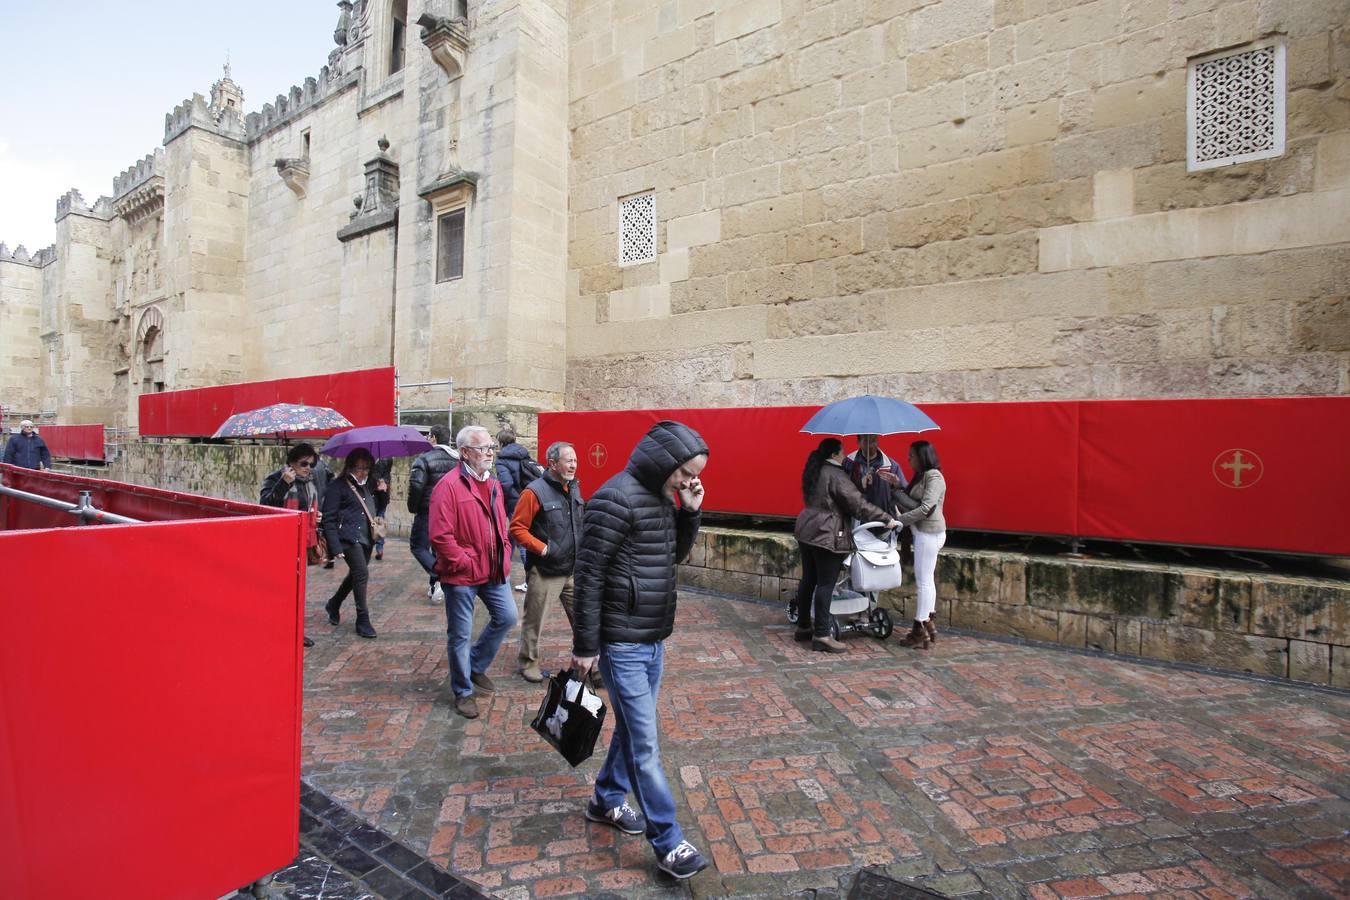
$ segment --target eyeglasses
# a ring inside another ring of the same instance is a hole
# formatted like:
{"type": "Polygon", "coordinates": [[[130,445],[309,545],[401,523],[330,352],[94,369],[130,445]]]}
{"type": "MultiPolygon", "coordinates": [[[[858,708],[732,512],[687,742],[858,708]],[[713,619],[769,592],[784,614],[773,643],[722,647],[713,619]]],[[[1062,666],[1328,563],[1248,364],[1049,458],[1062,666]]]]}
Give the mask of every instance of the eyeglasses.
{"type": "Polygon", "coordinates": [[[466,445],[461,449],[468,450],[473,450],[485,453],[490,452],[494,453],[500,449],[499,445],[495,444],[477,445],[466,445]]]}
{"type": "Polygon", "coordinates": [[[294,466],[296,468],[314,468],[315,462],[311,460],[309,461],[303,461],[295,463],[294,466]]]}

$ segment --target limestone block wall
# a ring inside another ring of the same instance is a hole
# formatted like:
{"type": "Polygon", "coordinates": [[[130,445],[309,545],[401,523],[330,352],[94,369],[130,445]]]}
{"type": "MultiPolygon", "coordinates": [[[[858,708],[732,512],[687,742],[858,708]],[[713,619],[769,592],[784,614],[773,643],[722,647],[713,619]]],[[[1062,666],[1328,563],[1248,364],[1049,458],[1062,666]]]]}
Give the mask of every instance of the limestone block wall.
{"type": "Polygon", "coordinates": [[[1350,387],[1350,67],[1343,3],[1332,0],[1298,2],[1107,0],[917,0],[913,2],[706,0],[677,4],[581,0],[573,5],[570,72],[572,141],[567,402],[573,408],[814,403],[861,391],[943,401],[1338,393],[1350,387]],[[1199,172],[1186,169],[1186,68],[1188,58],[1274,34],[1287,45],[1287,145],[1283,157],[1199,172]],[[618,198],[654,190],[659,258],[640,265],[617,265],[618,198]]]}
{"type": "Polygon", "coordinates": [[[42,345],[39,335],[43,283],[41,267],[0,258],[0,396],[6,408],[32,413],[39,410],[40,364],[42,345]]]}
{"type": "MultiPolygon", "coordinates": [[[[1350,688],[1350,582],[1153,564],[1112,562],[945,548],[939,557],[937,620],[962,628],[1126,655],[1183,662],[1350,688]]],[[[801,574],[796,544],[789,534],[703,527],[688,562],[680,567],[679,581],[687,586],[786,604],[794,595],[801,574]]],[[[906,567],[904,588],[882,594],[881,602],[903,628],[904,612],[914,610],[912,572],[906,567]]]]}
{"type": "MultiPolygon", "coordinates": [[[[266,379],[388,365],[390,293],[363,293],[361,307],[344,311],[341,298],[345,246],[335,236],[350,220],[352,197],[363,189],[363,160],[376,154],[379,134],[357,120],[358,94],[353,85],[282,127],[262,136],[249,147],[249,209],[246,242],[245,288],[251,313],[246,355],[249,378],[266,379]],[[274,165],[277,158],[297,158],[303,155],[302,136],[309,132],[309,175],[302,198],[288,188],[274,165]]],[[[405,134],[390,134],[391,155],[399,155],[405,134]]],[[[381,260],[387,267],[393,258],[391,252],[381,260]]]]}
{"type": "Polygon", "coordinates": [[[55,411],[59,421],[72,423],[112,421],[122,406],[116,392],[113,372],[117,365],[118,345],[111,262],[114,252],[110,232],[111,210],[104,197],[92,208],[85,205],[76,191],[59,200],[54,262],[43,268],[42,310],[40,328],[42,342],[39,399],[42,410],[55,411]]]}
{"type": "Polygon", "coordinates": [[[244,298],[245,233],[248,213],[247,152],[244,143],[195,125],[172,137],[165,146],[164,266],[166,303],[165,364],[166,388],[173,390],[243,381],[247,319],[244,298]]]}

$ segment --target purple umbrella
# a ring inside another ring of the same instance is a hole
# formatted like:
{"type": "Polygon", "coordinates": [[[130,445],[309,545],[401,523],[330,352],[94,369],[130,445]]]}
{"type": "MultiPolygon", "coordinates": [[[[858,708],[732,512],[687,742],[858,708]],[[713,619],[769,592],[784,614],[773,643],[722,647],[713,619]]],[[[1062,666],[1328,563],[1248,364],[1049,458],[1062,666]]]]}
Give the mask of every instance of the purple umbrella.
{"type": "Polygon", "coordinates": [[[355,428],[336,435],[329,440],[322,449],[323,454],[336,457],[345,457],[354,450],[362,448],[368,450],[376,459],[403,456],[415,456],[430,449],[430,443],[427,437],[411,426],[378,425],[355,428]]]}

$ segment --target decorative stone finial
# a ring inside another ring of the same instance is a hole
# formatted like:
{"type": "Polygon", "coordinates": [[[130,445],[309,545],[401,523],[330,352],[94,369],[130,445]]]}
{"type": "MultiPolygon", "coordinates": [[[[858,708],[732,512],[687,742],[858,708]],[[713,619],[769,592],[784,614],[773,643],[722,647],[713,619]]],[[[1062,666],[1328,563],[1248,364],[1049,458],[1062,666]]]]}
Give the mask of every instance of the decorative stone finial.
{"type": "Polygon", "coordinates": [[[377,141],[377,145],[381,153],[386,153],[390,146],[390,142],[388,141],[386,136],[382,135],[380,139],[377,141]]]}

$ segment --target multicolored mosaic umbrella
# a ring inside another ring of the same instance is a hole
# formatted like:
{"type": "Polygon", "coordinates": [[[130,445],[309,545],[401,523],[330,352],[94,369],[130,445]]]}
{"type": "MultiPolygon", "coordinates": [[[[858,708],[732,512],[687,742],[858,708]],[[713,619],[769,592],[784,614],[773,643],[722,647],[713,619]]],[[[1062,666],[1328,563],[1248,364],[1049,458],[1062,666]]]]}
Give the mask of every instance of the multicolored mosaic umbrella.
{"type": "Polygon", "coordinates": [[[212,437],[219,438],[273,435],[280,436],[287,433],[332,430],[351,427],[352,423],[343,415],[330,408],[298,404],[280,403],[232,415],[219,427],[212,437]]]}

